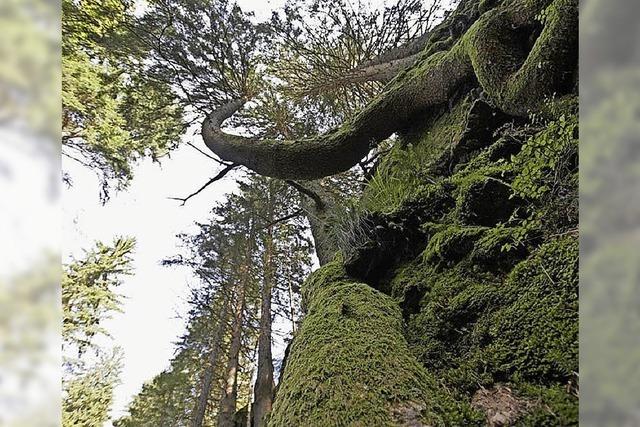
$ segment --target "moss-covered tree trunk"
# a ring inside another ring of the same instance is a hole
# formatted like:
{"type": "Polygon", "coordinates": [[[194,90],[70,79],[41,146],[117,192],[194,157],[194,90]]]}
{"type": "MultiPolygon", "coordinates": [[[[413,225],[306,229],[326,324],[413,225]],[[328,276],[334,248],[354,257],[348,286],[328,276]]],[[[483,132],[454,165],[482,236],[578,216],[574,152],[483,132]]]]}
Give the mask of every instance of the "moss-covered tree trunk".
{"type": "Polygon", "coordinates": [[[243,165],[263,175],[284,179],[313,180],[345,171],[358,163],[370,150],[372,146],[411,124],[420,115],[437,112],[467,85],[476,81],[494,104],[504,112],[516,116],[526,117],[532,112],[544,109],[549,97],[560,97],[570,91],[573,76],[571,71],[577,59],[578,0],[515,0],[502,2],[484,1],[472,8],[475,21],[460,38],[451,37],[429,43],[413,66],[393,79],[381,94],[339,128],[318,137],[291,141],[261,140],[228,134],[221,130],[221,125],[248,101],[243,98],[232,100],[209,115],[202,125],[202,134],[205,144],[222,159],[243,165]],[[482,13],[477,12],[482,5],[482,13]]]}
{"type": "Polygon", "coordinates": [[[340,262],[333,262],[314,272],[303,287],[306,316],[293,342],[269,422],[269,426],[334,426],[357,425],[365,426],[404,425],[463,425],[467,413],[464,407],[456,404],[442,390],[438,390],[436,383],[411,354],[402,333],[402,317],[397,303],[389,297],[363,283],[353,282],[345,278],[340,262]],[[445,412],[434,406],[436,400],[440,406],[444,400],[451,406],[445,412]]]}

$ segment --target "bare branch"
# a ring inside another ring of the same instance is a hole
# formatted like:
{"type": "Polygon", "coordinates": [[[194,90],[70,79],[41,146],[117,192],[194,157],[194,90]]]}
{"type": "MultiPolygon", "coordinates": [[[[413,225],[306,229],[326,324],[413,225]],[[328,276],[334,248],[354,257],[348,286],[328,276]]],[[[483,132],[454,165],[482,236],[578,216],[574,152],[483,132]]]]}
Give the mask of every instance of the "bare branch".
{"type": "Polygon", "coordinates": [[[236,164],[230,164],[219,172],[219,173],[208,181],[196,191],[184,198],[173,197],[169,197],[169,199],[173,200],[182,201],[181,206],[184,206],[188,200],[200,193],[210,185],[219,180],[225,177],[227,174],[240,165],[236,164]]]}
{"type": "Polygon", "coordinates": [[[302,215],[304,213],[302,209],[299,209],[294,212],[290,214],[274,220],[259,229],[259,230],[266,229],[278,224],[279,223],[284,222],[302,215]]]}
{"type": "Polygon", "coordinates": [[[221,165],[225,166],[229,166],[233,163],[228,163],[221,160],[205,152],[194,144],[190,142],[187,142],[187,144],[205,156],[216,162],[221,165]]]}
{"type": "Polygon", "coordinates": [[[322,210],[325,208],[326,204],[318,194],[295,181],[291,180],[285,180],[286,183],[295,189],[302,194],[312,199],[314,202],[318,210],[322,210]]]}

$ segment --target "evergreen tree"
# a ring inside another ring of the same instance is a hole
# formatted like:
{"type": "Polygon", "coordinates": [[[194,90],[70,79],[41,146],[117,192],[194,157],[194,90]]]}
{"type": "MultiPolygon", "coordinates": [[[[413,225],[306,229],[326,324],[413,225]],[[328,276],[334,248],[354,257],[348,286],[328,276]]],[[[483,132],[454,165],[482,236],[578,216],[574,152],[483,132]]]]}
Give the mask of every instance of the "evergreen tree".
{"type": "Polygon", "coordinates": [[[125,188],[133,175],[132,166],[140,157],[149,156],[156,160],[176,147],[185,128],[183,121],[183,108],[177,101],[169,85],[151,78],[144,72],[147,54],[144,46],[127,30],[133,17],[133,5],[127,1],[63,0],[62,89],[62,154],[84,165],[97,173],[101,183],[101,198],[105,201],[109,196],[109,190],[112,185],[117,189],[125,188]]]}
{"type": "Polygon", "coordinates": [[[121,302],[119,296],[114,289],[121,284],[121,276],[131,273],[131,254],[135,245],[135,240],[128,238],[117,238],[111,247],[97,241],[95,249],[86,253],[83,259],[76,260],[65,266],[62,279],[62,298],[63,320],[62,328],[63,344],[63,350],[70,354],[75,352],[76,356],[81,356],[87,349],[91,347],[97,334],[106,334],[105,330],[101,327],[101,323],[113,313],[119,311],[121,302]]]}
{"type": "Polygon", "coordinates": [[[117,238],[111,247],[97,241],[95,248],[85,254],[84,258],[73,261],[64,267],[62,283],[62,347],[64,360],[63,383],[62,422],[64,426],[100,427],[108,418],[113,398],[114,387],[118,383],[121,366],[121,350],[117,347],[110,351],[98,345],[95,339],[100,335],[108,335],[102,324],[115,312],[120,311],[121,299],[114,289],[121,284],[121,276],[131,273],[131,255],[136,242],[130,238],[117,238]]]}
{"type": "Polygon", "coordinates": [[[108,419],[113,399],[113,390],[119,379],[121,368],[121,352],[117,347],[112,354],[102,354],[99,359],[94,365],[84,369],[79,373],[64,381],[63,385],[65,397],[62,406],[62,426],[67,427],[75,426],[90,427],[101,427],[108,419]]]}
{"type": "Polygon", "coordinates": [[[296,202],[298,193],[283,182],[253,175],[239,184],[239,193],[230,195],[212,210],[212,220],[198,225],[199,231],[192,235],[181,235],[185,248],[185,254],[166,260],[165,265],[180,264],[191,267],[201,283],[191,289],[186,333],[177,341],[176,355],[168,369],[146,385],[130,406],[128,416],[118,421],[119,426],[164,425],[232,425],[243,407],[257,415],[252,418],[258,423],[268,413],[274,390],[274,361],[271,353],[273,328],[273,318],[280,317],[285,330],[291,332],[299,318],[299,286],[309,268],[311,245],[306,234],[307,225],[296,202]],[[173,408],[164,418],[150,414],[160,406],[173,408]]]}

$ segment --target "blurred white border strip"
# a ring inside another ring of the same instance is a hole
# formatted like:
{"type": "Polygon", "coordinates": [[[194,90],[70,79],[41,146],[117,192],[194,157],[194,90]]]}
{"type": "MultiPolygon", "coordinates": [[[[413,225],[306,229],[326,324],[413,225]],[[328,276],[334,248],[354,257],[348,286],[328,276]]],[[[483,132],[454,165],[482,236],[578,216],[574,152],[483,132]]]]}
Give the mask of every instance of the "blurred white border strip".
{"type": "Polygon", "coordinates": [[[32,0],[1,0],[0,5],[0,301],[0,426],[51,426],[60,424],[60,247],[61,235],[59,131],[60,127],[60,1],[32,0]]]}
{"type": "Polygon", "coordinates": [[[581,117],[580,184],[581,263],[580,394],[580,425],[585,426],[640,426],[640,150],[640,3],[636,0],[581,0],[580,75],[581,117]]]}

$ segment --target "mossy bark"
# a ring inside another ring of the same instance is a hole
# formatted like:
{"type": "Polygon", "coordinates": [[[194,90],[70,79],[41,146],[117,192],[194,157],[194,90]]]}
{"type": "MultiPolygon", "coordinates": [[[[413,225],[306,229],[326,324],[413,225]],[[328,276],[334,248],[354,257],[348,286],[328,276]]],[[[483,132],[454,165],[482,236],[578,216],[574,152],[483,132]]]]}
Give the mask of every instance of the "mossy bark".
{"type": "Polygon", "coordinates": [[[439,389],[436,382],[417,361],[409,350],[403,334],[401,313],[396,301],[365,284],[350,281],[344,277],[339,263],[333,262],[315,272],[306,282],[303,289],[307,314],[293,342],[269,423],[270,426],[311,425],[315,426],[456,425],[473,422],[473,414],[467,406],[457,403],[443,390],[439,389]]]}
{"type": "Polygon", "coordinates": [[[518,0],[486,11],[449,50],[431,53],[435,42],[425,47],[424,57],[389,83],[383,92],[373,100],[358,114],[335,130],[315,138],[294,141],[260,140],[227,134],[220,129],[221,124],[244,104],[244,99],[234,100],[211,114],[203,124],[202,135],[207,146],[215,153],[225,160],[243,165],[263,175],[284,179],[316,179],[348,170],[366,155],[372,146],[405,127],[419,115],[435,111],[448,102],[455,93],[470,82],[477,81],[496,106],[506,113],[522,116],[545,108],[545,98],[568,93],[568,83],[572,81],[577,61],[577,38],[578,0],[555,0],[551,2],[539,0],[518,0]],[[540,25],[542,31],[536,38],[540,25]]]}

